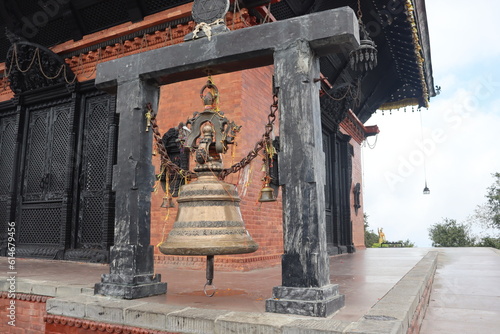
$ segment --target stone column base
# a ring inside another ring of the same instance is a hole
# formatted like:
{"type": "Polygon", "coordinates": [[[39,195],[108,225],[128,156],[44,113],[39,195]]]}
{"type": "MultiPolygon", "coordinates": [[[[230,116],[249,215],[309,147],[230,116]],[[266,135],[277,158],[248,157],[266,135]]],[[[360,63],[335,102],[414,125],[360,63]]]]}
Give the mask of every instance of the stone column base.
{"type": "Polygon", "coordinates": [[[278,286],[273,288],[273,298],[266,299],[266,312],[301,315],[305,316],[326,317],[334,313],[340,309],[345,305],[345,296],[339,293],[338,284],[331,284],[321,287],[294,287],[278,286]]]}
{"type": "Polygon", "coordinates": [[[147,297],[155,295],[165,294],[167,290],[167,283],[161,282],[161,275],[139,275],[132,277],[124,278],[121,276],[113,274],[103,274],[101,283],[95,283],[94,292],[96,294],[115,297],[125,299],[135,299],[147,297]]]}

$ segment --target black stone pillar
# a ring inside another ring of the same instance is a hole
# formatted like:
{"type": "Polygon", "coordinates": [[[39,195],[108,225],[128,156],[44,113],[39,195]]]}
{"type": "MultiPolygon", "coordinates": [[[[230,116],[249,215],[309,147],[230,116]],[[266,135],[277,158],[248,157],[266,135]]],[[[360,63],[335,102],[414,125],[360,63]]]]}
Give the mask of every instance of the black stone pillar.
{"type": "Polygon", "coordinates": [[[325,209],[325,158],[322,146],[322,133],[319,97],[319,82],[315,82],[320,76],[318,58],[311,49],[307,41],[299,40],[289,46],[275,51],[274,58],[276,84],[279,90],[280,134],[279,172],[283,193],[284,253],[282,260],[282,286],[273,288],[273,298],[266,300],[266,312],[287,313],[311,316],[326,317],[344,306],[344,296],[339,294],[337,285],[330,284],[329,260],[327,252],[325,209]]]}
{"type": "Polygon", "coordinates": [[[113,170],[113,189],[116,193],[115,230],[114,246],[110,249],[110,273],[102,275],[101,282],[95,285],[95,293],[127,299],[133,299],[166,293],[166,283],[161,283],[160,275],[154,275],[153,262],[153,246],[150,245],[151,193],[154,183],[154,168],[151,163],[152,141],[152,131],[146,131],[145,107],[149,101],[155,110],[158,102],[158,87],[147,83],[139,79],[135,79],[117,83],[117,112],[119,116],[119,124],[117,158],[117,162],[113,170]]]}

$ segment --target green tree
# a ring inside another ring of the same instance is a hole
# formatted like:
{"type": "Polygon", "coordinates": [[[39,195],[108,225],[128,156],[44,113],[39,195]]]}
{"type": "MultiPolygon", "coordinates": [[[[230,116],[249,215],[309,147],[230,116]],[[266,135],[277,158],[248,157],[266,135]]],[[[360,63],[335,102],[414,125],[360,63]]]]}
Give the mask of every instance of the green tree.
{"type": "Polygon", "coordinates": [[[499,172],[491,174],[494,178],[494,182],[487,190],[486,199],[487,197],[486,211],[489,216],[490,224],[493,227],[500,229],[500,173],[499,172]]]}
{"type": "Polygon", "coordinates": [[[500,249],[500,238],[488,237],[483,237],[476,245],[476,246],[481,247],[490,247],[498,249],[500,249]]]}
{"type": "Polygon", "coordinates": [[[402,244],[402,247],[406,247],[410,248],[415,247],[415,243],[411,241],[408,239],[404,240],[406,241],[400,240],[397,242],[402,244]]]}
{"type": "Polygon", "coordinates": [[[368,230],[369,226],[368,221],[368,216],[365,212],[364,215],[364,225],[365,241],[365,245],[367,248],[371,248],[373,244],[378,242],[378,235],[371,230],[368,230]]]}
{"type": "Polygon", "coordinates": [[[429,236],[432,241],[432,247],[470,247],[475,245],[475,239],[470,235],[470,227],[464,224],[459,224],[453,219],[444,218],[442,223],[437,223],[433,225],[429,229],[429,236]]]}
{"type": "Polygon", "coordinates": [[[467,221],[469,224],[473,224],[481,228],[481,231],[477,235],[476,240],[479,240],[476,245],[480,247],[491,247],[500,249],[500,173],[493,173],[494,181],[492,185],[488,188],[485,196],[487,200],[486,203],[477,206],[473,214],[469,216],[467,221]]]}
{"type": "Polygon", "coordinates": [[[487,200],[486,203],[477,206],[473,214],[469,217],[469,221],[474,224],[478,225],[484,229],[492,228],[500,230],[500,173],[493,173],[492,175],[495,179],[493,184],[487,188],[487,192],[485,196],[487,200]]]}

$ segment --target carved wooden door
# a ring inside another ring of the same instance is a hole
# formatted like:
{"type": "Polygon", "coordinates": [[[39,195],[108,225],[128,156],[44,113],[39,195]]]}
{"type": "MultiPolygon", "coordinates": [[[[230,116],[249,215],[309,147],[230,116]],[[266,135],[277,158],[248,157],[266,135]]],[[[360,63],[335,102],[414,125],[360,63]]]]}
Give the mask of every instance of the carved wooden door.
{"type": "Polygon", "coordinates": [[[86,260],[93,262],[106,262],[108,257],[108,251],[113,242],[114,218],[114,195],[112,191],[112,169],[115,162],[117,123],[115,112],[115,97],[101,92],[93,92],[83,96],[81,104],[82,112],[81,113],[78,162],[78,181],[77,190],[79,197],[77,204],[77,215],[73,233],[74,251],[66,251],[66,259],[86,260]]]}
{"type": "MultiPolygon", "coordinates": [[[[0,116],[0,231],[7,231],[8,224],[12,218],[11,214],[12,210],[13,195],[15,183],[14,180],[14,169],[16,153],[16,144],[18,121],[18,116],[14,109],[2,113],[0,116]]],[[[7,246],[7,239],[5,233],[0,233],[0,250],[5,253],[7,246]]]]}
{"type": "Polygon", "coordinates": [[[327,245],[329,254],[337,253],[337,246],[335,243],[335,239],[334,232],[336,229],[336,221],[334,220],[334,216],[335,210],[333,196],[333,178],[334,160],[332,142],[331,136],[329,132],[325,131],[323,133],[323,148],[325,155],[326,168],[325,191],[325,205],[326,227],[326,233],[327,245]]]}
{"type": "Polygon", "coordinates": [[[63,251],[68,243],[67,235],[69,215],[71,211],[71,185],[73,157],[73,137],[74,103],[69,99],[54,101],[27,107],[25,115],[26,119],[24,133],[25,143],[22,158],[21,173],[21,184],[18,219],[18,243],[21,254],[25,251],[27,256],[33,256],[54,258],[63,256],[63,251]]]}
{"type": "Polygon", "coordinates": [[[332,255],[349,252],[353,252],[350,214],[350,194],[352,169],[351,164],[352,159],[349,141],[350,137],[339,133],[332,133],[326,126],[323,132],[323,147],[325,155],[326,169],[325,203],[326,232],[328,253],[332,255]]]}
{"type": "Polygon", "coordinates": [[[18,256],[98,262],[108,262],[109,247],[113,244],[114,216],[114,194],[112,190],[112,171],[115,161],[118,120],[115,114],[115,97],[95,90],[92,82],[87,82],[82,89],[69,95],[67,91],[59,91],[59,98],[50,98],[51,94],[41,94],[30,96],[30,104],[14,106],[10,103],[0,103],[0,255],[5,255],[8,222],[15,221],[17,250],[18,256]]]}

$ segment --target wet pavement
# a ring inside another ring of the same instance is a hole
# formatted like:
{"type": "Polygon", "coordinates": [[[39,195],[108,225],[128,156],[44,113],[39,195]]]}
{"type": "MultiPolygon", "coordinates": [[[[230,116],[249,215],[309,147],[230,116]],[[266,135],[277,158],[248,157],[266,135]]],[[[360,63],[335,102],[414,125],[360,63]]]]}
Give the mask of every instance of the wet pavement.
{"type": "Polygon", "coordinates": [[[446,333],[475,334],[500,334],[500,251],[489,248],[448,248],[439,250],[438,263],[429,304],[421,329],[421,334],[442,334],[446,333]]]}
{"type": "MultiPolygon", "coordinates": [[[[272,297],[272,288],[281,284],[281,266],[244,272],[227,272],[215,271],[214,280],[217,291],[213,297],[208,297],[202,292],[206,279],[204,270],[178,269],[165,265],[155,265],[155,272],[162,274],[162,281],[168,284],[166,295],[155,296],[142,299],[149,302],[205,308],[251,312],[265,312],[265,299],[272,297]]],[[[339,285],[341,294],[346,296],[346,306],[335,315],[335,319],[350,321],[356,321],[362,316],[400,280],[430,249],[426,248],[404,248],[400,249],[373,249],[361,250],[353,254],[348,254],[330,257],[331,282],[339,285]]],[[[18,279],[26,279],[35,281],[56,282],[61,285],[79,285],[89,287],[100,281],[100,275],[109,272],[108,265],[59,261],[28,259],[17,259],[18,279]]],[[[1,258],[0,265],[6,267],[6,258],[1,258]]]]}
{"type": "MultiPolygon", "coordinates": [[[[447,248],[443,249],[429,248],[362,249],[356,253],[331,257],[331,282],[339,284],[341,293],[346,295],[346,306],[330,318],[342,321],[359,321],[381,299],[430,251],[439,251],[438,264],[430,301],[421,330],[422,334],[457,333],[500,333],[500,251],[488,248],[447,248]]],[[[167,294],[145,298],[141,301],[206,309],[248,312],[265,312],[265,299],[272,297],[272,288],[281,284],[281,271],[279,266],[246,272],[215,272],[214,284],[218,287],[214,297],[209,298],[204,295],[205,274],[204,270],[177,269],[164,265],[157,265],[155,271],[162,274],[162,281],[168,283],[167,294]]],[[[18,282],[26,281],[33,285],[44,284],[63,286],[82,287],[85,293],[91,294],[93,285],[101,280],[99,275],[110,272],[107,265],[46,260],[24,259],[17,259],[18,282]]],[[[7,269],[7,258],[0,258],[0,266],[7,269]]]]}

